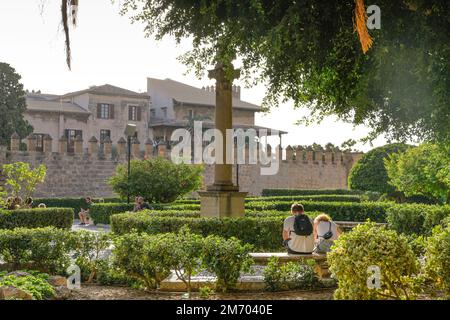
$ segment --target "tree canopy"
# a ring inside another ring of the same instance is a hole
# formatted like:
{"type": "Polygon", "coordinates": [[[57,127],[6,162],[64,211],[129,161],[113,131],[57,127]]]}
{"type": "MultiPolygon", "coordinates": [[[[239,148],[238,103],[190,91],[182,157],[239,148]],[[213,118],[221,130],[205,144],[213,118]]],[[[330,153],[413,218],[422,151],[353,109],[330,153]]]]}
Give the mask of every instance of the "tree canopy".
{"type": "Polygon", "coordinates": [[[394,193],[397,189],[389,183],[389,180],[387,172],[385,168],[384,161],[390,155],[403,152],[407,150],[409,146],[397,143],[395,144],[389,144],[381,147],[375,148],[366,153],[352,168],[348,178],[348,182],[350,189],[378,192],[390,195],[394,193]]]}
{"type": "Polygon", "coordinates": [[[389,178],[389,184],[398,190],[404,192],[406,196],[421,195],[438,199],[442,202],[450,203],[450,155],[449,151],[437,145],[431,144],[423,144],[417,147],[412,148],[401,154],[393,154],[388,158],[384,160],[387,174],[389,178]]]}
{"type": "Polygon", "coordinates": [[[20,82],[21,77],[9,64],[0,62],[0,141],[0,145],[8,145],[12,134],[16,131],[22,139],[24,138],[33,131],[32,126],[23,118],[23,114],[26,109],[25,91],[23,90],[23,86],[20,82]]]}
{"type": "Polygon", "coordinates": [[[381,9],[381,29],[369,31],[374,40],[372,48],[365,55],[362,51],[358,36],[354,31],[354,0],[333,0],[325,1],[303,0],[202,0],[125,0],[122,5],[122,13],[131,15],[133,21],[144,23],[146,33],[160,39],[167,35],[174,36],[178,42],[185,38],[192,39],[193,49],[180,59],[199,73],[204,72],[205,65],[212,65],[217,58],[228,61],[236,57],[242,62],[242,73],[249,84],[260,82],[267,84],[265,107],[277,106],[280,100],[293,100],[296,107],[307,107],[313,112],[309,121],[319,121],[325,116],[333,114],[356,125],[365,124],[372,128],[369,139],[384,133],[390,140],[421,140],[450,141],[450,110],[449,106],[450,78],[450,3],[446,0],[380,0],[376,3],[381,9]]]}

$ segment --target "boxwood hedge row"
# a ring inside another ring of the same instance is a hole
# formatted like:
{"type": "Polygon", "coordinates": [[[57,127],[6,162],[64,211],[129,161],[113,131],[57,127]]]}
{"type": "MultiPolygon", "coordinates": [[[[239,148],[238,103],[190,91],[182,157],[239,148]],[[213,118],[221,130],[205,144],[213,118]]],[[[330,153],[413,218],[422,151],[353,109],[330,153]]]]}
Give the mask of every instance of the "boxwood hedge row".
{"type": "Polygon", "coordinates": [[[387,210],[387,217],[386,219],[390,228],[395,230],[400,233],[422,235],[430,235],[434,226],[442,224],[445,219],[450,219],[450,205],[443,206],[418,204],[399,204],[391,206],[387,210]]]}
{"type": "Polygon", "coordinates": [[[276,189],[263,189],[262,194],[263,197],[272,196],[292,196],[313,195],[360,195],[364,193],[358,190],[338,189],[296,189],[278,188],[276,189]]]}
{"type": "Polygon", "coordinates": [[[150,234],[155,234],[171,232],[176,232],[182,227],[187,225],[192,232],[205,236],[210,235],[216,235],[227,238],[235,237],[243,242],[254,245],[256,250],[270,251],[275,250],[281,250],[282,238],[281,240],[282,228],[282,217],[266,217],[222,218],[201,218],[179,217],[170,217],[152,216],[146,213],[126,213],[111,216],[111,228],[114,233],[120,235],[126,234],[134,231],[150,234]]]}
{"type": "MultiPolygon", "coordinates": [[[[72,208],[76,216],[84,205],[85,207],[85,198],[34,198],[34,206],[37,207],[40,203],[44,203],[48,207],[55,208],[53,207],[60,208],[72,208]]],[[[123,199],[117,198],[94,198],[93,201],[94,203],[98,203],[102,201],[106,203],[118,203],[123,202],[123,199]]]]}
{"type": "Polygon", "coordinates": [[[44,208],[42,209],[29,209],[7,210],[0,210],[0,229],[12,229],[20,227],[27,228],[38,228],[51,226],[62,229],[70,229],[73,223],[73,218],[74,216],[73,209],[69,208],[44,208]]]}

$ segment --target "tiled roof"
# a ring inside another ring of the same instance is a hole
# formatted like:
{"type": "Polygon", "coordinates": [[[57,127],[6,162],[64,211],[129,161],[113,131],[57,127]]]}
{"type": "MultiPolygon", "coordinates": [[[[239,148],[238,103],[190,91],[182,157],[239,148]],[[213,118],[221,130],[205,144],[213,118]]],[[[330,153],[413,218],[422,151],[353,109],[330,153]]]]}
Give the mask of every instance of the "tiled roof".
{"type": "Polygon", "coordinates": [[[27,110],[32,111],[57,112],[73,113],[89,115],[91,113],[78,105],[74,103],[67,102],[63,102],[56,96],[51,99],[48,97],[52,95],[46,95],[30,94],[32,95],[27,95],[26,100],[27,106],[27,110]]]}
{"type": "MultiPolygon", "coordinates": [[[[211,92],[176,81],[169,79],[163,79],[147,78],[149,88],[154,91],[164,92],[178,102],[196,105],[202,105],[215,106],[215,93],[211,92]]],[[[261,107],[257,105],[243,101],[234,97],[232,98],[233,108],[250,109],[256,111],[260,111],[261,107]]]]}
{"type": "Polygon", "coordinates": [[[86,93],[105,95],[124,96],[134,97],[139,98],[148,98],[147,93],[140,93],[133,91],[114,86],[112,85],[107,84],[99,86],[93,86],[87,89],[73,92],[65,94],[61,97],[65,98],[80,95],[86,93]]]}

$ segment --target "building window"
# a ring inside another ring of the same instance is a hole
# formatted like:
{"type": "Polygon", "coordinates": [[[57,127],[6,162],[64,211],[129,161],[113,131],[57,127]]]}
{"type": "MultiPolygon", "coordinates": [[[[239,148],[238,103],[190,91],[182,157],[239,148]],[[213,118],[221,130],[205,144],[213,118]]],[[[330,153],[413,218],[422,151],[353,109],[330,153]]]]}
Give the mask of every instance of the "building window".
{"type": "Polygon", "coordinates": [[[103,143],[106,138],[111,138],[111,131],[106,129],[101,129],[100,132],[100,142],[103,143]]]}
{"type": "Polygon", "coordinates": [[[36,138],[36,151],[41,152],[43,152],[43,147],[45,134],[34,134],[34,135],[36,138]]]}
{"type": "Polygon", "coordinates": [[[167,118],[167,107],[163,107],[162,109],[161,107],[163,118],[167,118]]]}
{"type": "Polygon", "coordinates": [[[150,115],[152,118],[156,118],[156,110],[154,109],[150,109],[150,115]]]}
{"type": "Polygon", "coordinates": [[[137,106],[129,106],[129,120],[132,121],[141,121],[141,108],[137,106]]]}
{"type": "Polygon", "coordinates": [[[188,111],[188,117],[189,119],[193,119],[195,114],[194,112],[195,111],[191,109],[189,110],[188,111]]]}
{"type": "Polygon", "coordinates": [[[75,140],[79,135],[82,139],[82,130],[68,129],[65,130],[65,135],[67,139],[67,152],[72,153],[74,152],[74,144],[75,140]]]}
{"type": "Polygon", "coordinates": [[[114,118],[114,110],[113,106],[114,105],[101,103],[102,104],[98,104],[97,115],[98,118],[103,119],[110,119],[114,118]]]}

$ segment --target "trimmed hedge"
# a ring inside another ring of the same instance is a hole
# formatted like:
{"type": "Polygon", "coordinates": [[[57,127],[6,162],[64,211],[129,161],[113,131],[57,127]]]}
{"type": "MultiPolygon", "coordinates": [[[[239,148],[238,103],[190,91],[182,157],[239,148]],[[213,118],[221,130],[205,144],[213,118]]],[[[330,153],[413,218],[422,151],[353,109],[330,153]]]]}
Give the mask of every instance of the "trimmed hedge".
{"type": "Polygon", "coordinates": [[[246,202],[250,202],[273,201],[289,201],[293,202],[298,201],[306,201],[329,202],[361,202],[361,196],[357,195],[318,195],[300,196],[296,196],[293,195],[289,196],[268,196],[263,198],[261,197],[252,197],[246,198],[246,202]]]}
{"type": "Polygon", "coordinates": [[[393,205],[387,209],[387,217],[386,219],[390,228],[400,233],[411,235],[411,234],[422,235],[431,235],[432,229],[437,225],[441,224],[445,219],[450,217],[450,206],[427,205],[419,204],[400,204],[398,205],[393,205]]]}
{"type": "Polygon", "coordinates": [[[110,224],[110,216],[114,214],[121,213],[133,210],[134,204],[120,203],[97,203],[92,205],[89,211],[90,218],[94,221],[95,224],[110,224]]]}
{"type": "Polygon", "coordinates": [[[282,240],[281,236],[283,226],[281,217],[262,217],[255,218],[251,217],[237,218],[201,218],[169,217],[153,216],[143,213],[126,213],[111,216],[111,228],[114,233],[120,235],[126,234],[134,231],[150,234],[155,234],[173,232],[177,232],[183,226],[188,226],[193,233],[201,234],[202,236],[215,235],[227,238],[235,237],[243,242],[254,245],[256,250],[272,251],[281,250],[282,240]]]}
{"type": "MultiPolygon", "coordinates": [[[[85,204],[85,198],[35,198],[33,203],[36,208],[40,203],[44,203],[47,207],[52,208],[72,208],[75,215],[78,215],[81,209],[85,204]]],[[[94,198],[92,202],[97,203],[101,200],[104,200],[105,203],[118,203],[123,202],[123,199],[117,198],[94,198]]]]}
{"type": "Polygon", "coordinates": [[[317,195],[359,195],[364,192],[358,190],[338,189],[288,189],[280,188],[278,189],[263,189],[262,194],[263,197],[272,196],[296,196],[317,195]]]}
{"type": "MultiPolygon", "coordinates": [[[[110,224],[110,217],[115,214],[121,213],[125,213],[133,210],[134,204],[118,203],[102,203],[100,204],[92,204],[90,211],[90,216],[95,224],[110,224]]],[[[161,210],[161,206],[156,206],[160,210],[146,210],[140,212],[155,215],[178,216],[189,217],[200,217],[200,211],[172,210],[169,209],[165,210],[161,210]]]]}
{"type": "Polygon", "coordinates": [[[51,226],[62,229],[70,229],[73,223],[73,218],[74,216],[73,209],[69,208],[44,208],[40,209],[29,209],[7,210],[0,210],[0,229],[12,229],[20,227],[27,228],[36,228],[49,227],[51,226]]]}
{"type": "MultiPolygon", "coordinates": [[[[304,201],[300,203],[305,207],[305,211],[318,211],[323,212],[331,216],[333,220],[363,222],[369,219],[376,222],[386,222],[386,209],[393,205],[391,203],[373,202],[354,203],[348,202],[324,202],[304,201]]],[[[258,212],[271,210],[276,211],[284,211],[289,212],[292,202],[280,202],[253,202],[245,204],[247,212],[252,211],[252,210],[258,212]]]]}

